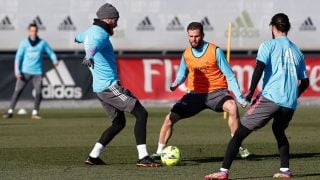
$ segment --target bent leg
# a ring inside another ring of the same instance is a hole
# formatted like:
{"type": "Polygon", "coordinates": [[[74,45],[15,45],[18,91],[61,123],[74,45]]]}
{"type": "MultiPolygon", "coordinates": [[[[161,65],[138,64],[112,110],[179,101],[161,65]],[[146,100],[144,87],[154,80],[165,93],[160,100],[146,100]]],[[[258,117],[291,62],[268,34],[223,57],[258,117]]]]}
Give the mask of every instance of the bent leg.
{"type": "Polygon", "coordinates": [[[102,99],[101,99],[98,97],[105,111],[109,117],[111,120],[112,118],[112,125],[103,132],[100,138],[93,148],[89,155],[89,157],[94,158],[98,158],[104,149],[106,145],[108,145],[121,130],[125,127],[126,121],[124,114],[124,112],[120,111],[107,103],[102,99]]]}
{"type": "Polygon", "coordinates": [[[35,91],[35,95],[34,110],[36,110],[38,112],[40,108],[40,104],[42,99],[42,75],[36,75],[38,76],[34,76],[32,82],[33,80],[33,84],[35,91]]]}
{"type": "Polygon", "coordinates": [[[223,105],[223,110],[229,114],[228,123],[228,125],[230,129],[231,135],[235,135],[234,134],[239,125],[239,114],[236,102],[235,101],[230,99],[230,100],[225,101],[223,105]]]}
{"type": "Polygon", "coordinates": [[[226,169],[230,169],[232,163],[236,156],[241,145],[243,141],[252,131],[253,130],[250,130],[244,126],[240,125],[238,129],[236,131],[234,135],[230,141],[227,148],[224,158],[222,166],[222,168],[226,169]]]}
{"type": "Polygon", "coordinates": [[[137,145],[144,144],[146,144],[146,135],[147,129],[146,131],[147,125],[148,113],[144,107],[143,107],[139,101],[137,101],[135,105],[135,106],[131,112],[135,117],[136,119],[135,128],[134,126],[134,131],[136,142],[137,145]]]}
{"type": "Polygon", "coordinates": [[[12,94],[11,102],[9,108],[13,110],[15,107],[23,91],[29,80],[29,77],[23,76],[22,79],[17,79],[13,95],[12,94]]]}
{"type": "Polygon", "coordinates": [[[174,124],[180,120],[181,119],[180,115],[177,114],[173,112],[171,112],[166,116],[161,128],[159,138],[159,144],[167,144],[172,135],[173,128],[174,124]]]}
{"type": "Polygon", "coordinates": [[[119,110],[107,103],[102,99],[99,99],[105,111],[109,117],[112,121],[112,125],[104,131],[98,142],[105,146],[110,143],[113,138],[125,127],[126,123],[124,112],[119,110]]]}
{"type": "Polygon", "coordinates": [[[279,150],[281,165],[280,163],[281,168],[289,168],[289,143],[285,133],[285,129],[288,127],[289,123],[291,120],[294,113],[294,110],[286,108],[281,108],[275,115],[273,124],[272,125],[272,129],[275,137],[277,141],[278,149],[279,150]]]}
{"type": "Polygon", "coordinates": [[[181,100],[180,100],[175,104],[171,110],[171,111],[165,118],[160,131],[158,144],[157,153],[158,154],[160,154],[168,142],[172,135],[173,129],[174,124],[178,122],[179,120],[194,116],[206,108],[205,103],[205,101],[206,95],[192,94],[188,94],[184,95],[181,100]]]}
{"type": "Polygon", "coordinates": [[[237,153],[241,144],[246,137],[254,130],[261,128],[267,124],[274,115],[279,109],[280,107],[274,103],[266,99],[261,96],[259,100],[253,105],[250,108],[245,114],[243,118],[241,119],[241,123],[239,127],[236,131],[233,137],[230,141],[227,149],[223,163],[222,168],[227,169],[231,167],[232,162],[236,156],[237,153]]]}

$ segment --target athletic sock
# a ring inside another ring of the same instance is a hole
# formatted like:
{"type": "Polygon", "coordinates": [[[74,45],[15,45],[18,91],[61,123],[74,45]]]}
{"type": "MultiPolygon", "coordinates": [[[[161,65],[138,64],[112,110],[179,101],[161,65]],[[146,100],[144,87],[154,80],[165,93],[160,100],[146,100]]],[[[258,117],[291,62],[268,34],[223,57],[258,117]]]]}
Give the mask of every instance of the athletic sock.
{"type": "Polygon", "coordinates": [[[282,172],[285,172],[291,170],[288,168],[280,168],[281,173],[282,172]]]}
{"type": "Polygon", "coordinates": [[[92,150],[89,155],[90,157],[94,158],[98,158],[104,149],[104,146],[101,144],[97,142],[92,150]]]}
{"type": "Polygon", "coordinates": [[[224,172],[228,174],[228,169],[222,168],[220,168],[220,171],[224,172]]]}
{"type": "Polygon", "coordinates": [[[158,145],[157,152],[155,153],[160,154],[162,151],[166,146],[166,144],[164,144],[158,143],[158,145]]]}
{"type": "Polygon", "coordinates": [[[38,115],[38,111],[34,109],[32,112],[32,115],[38,115]]]}
{"type": "Polygon", "coordinates": [[[8,112],[10,114],[14,113],[13,112],[13,109],[9,109],[8,112]]]}
{"type": "Polygon", "coordinates": [[[147,151],[147,149],[146,144],[139,144],[141,145],[137,145],[137,147],[139,159],[143,159],[145,157],[149,155],[147,151]]]}

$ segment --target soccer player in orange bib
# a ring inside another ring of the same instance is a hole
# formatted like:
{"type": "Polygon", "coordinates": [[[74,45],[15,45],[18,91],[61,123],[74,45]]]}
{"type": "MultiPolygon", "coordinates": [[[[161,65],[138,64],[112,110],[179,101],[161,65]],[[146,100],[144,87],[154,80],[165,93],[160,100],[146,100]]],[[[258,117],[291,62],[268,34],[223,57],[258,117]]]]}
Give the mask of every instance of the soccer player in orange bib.
{"type": "MultiPolygon", "coordinates": [[[[179,120],[191,117],[195,115],[203,110],[208,108],[216,112],[228,112],[229,116],[228,123],[232,137],[239,124],[239,115],[236,102],[230,94],[228,90],[229,85],[237,100],[243,107],[247,106],[247,102],[243,97],[235,75],[227,61],[223,52],[220,48],[213,44],[203,40],[204,36],[203,27],[201,23],[197,22],[193,22],[188,25],[187,30],[189,40],[191,47],[186,48],[182,57],[176,80],[171,84],[170,89],[173,91],[187,79],[188,79],[188,86],[187,84],[188,93],[181,98],[173,107],[165,119],[160,132],[157,152],[152,156],[155,158],[159,158],[162,150],[165,148],[172,134],[174,124],[178,122],[179,120]]],[[[245,158],[250,155],[249,151],[241,146],[238,151],[242,158],[245,158]]]]}

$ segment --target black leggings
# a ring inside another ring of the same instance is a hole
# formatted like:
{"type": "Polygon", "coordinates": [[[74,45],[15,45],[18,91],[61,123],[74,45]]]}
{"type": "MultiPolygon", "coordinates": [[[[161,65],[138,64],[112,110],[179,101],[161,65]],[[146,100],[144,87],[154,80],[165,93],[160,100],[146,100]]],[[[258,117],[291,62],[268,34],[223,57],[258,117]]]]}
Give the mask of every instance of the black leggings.
{"type": "MultiPolygon", "coordinates": [[[[281,164],[280,162],[281,167],[285,168],[289,168],[289,143],[285,133],[285,129],[288,127],[290,120],[291,120],[294,113],[294,110],[286,108],[280,107],[278,111],[273,115],[274,119],[272,126],[272,129],[275,137],[277,141],[280,158],[281,164]]],[[[230,141],[227,148],[223,162],[222,167],[226,169],[230,169],[231,165],[237,154],[242,142],[252,131],[247,128],[241,124],[240,124],[233,137],[230,141]]]]}
{"type": "MultiPolygon", "coordinates": [[[[148,113],[145,109],[140,103],[138,100],[135,105],[135,106],[131,112],[135,117],[136,119],[135,128],[134,126],[134,131],[136,142],[137,145],[142,144],[146,144],[146,127],[147,123],[148,113]]],[[[113,138],[125,127],[126,123],[126,119],[123,111],[118,111],[116,117],[113,119],[112,124],[109,128],[104,131],[98,142],[105,146],[110,143],[113,138]]]]}

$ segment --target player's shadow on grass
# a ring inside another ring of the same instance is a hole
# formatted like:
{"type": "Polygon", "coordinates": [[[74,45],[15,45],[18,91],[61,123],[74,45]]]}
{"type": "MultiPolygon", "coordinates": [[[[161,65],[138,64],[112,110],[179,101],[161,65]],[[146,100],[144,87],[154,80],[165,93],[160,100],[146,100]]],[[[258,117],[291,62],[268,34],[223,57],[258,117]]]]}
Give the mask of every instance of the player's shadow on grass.
{"type": "Polygon", "coordinates": [[[223,158],[224,157],[207,157],[203,158],[197,158],[183,159],[180,164],[180,166],[192,166],[199,165],[203,163],[218,162],[222,162],[223,158]]]}
{"type": "MultiPolygon", "coordinates": [[[[203,158],[193,158],[185,159],[181,162],[180,166],[192,166],[199,165],[202,163],[222,162],[223,161],[223,157],[205,157],[203,158]]],[[[252,154],[251,156],[243,160],[249,161],[260,161],[268,159],[272,159],[279,158],[279,154],[260,155],[256,155],[252,154]]],[[[296,153],[290,155],[290,159],[310,158],[320,158],[320,153],[296,153]]],[[[316,172],[317,173],[314,173],[294,174],[293,178],[296,177],[298,178],[315,177],[320,176],[320,173],[316,172]]],[[[232,180],[241,179],[267,179],[272,178],[269,176],[257,176],[253,177],[248,177],[232,178],[232,180]]],[[[238,160],[241,160],[243,159],[239,157],[235,158],[238,160]]]]}
{"type": "MultiPolygon", "coordinates": [[[[250,156],[246,159],[249,160],[256,161],[260,161],[266,159],[268,159],[279,158],[279,154],[260,155],[254,155],[254,154],[250,156]]],[[[295,159],[306,158],[310,158],[319,157],[320,159],[320,153],[296,153],[294,154],[290,154],[290,159],[295,159]]]]}
{"type": "MultiPolygon", "coordinates": [[[[306,173],[304,174],[295,174],[293,175],[293,179],[295,178],[312,177],[320,176],[320,173],[306,173]]],[[[236,178],[232,178],[232,180],[248,179],[266,179],[271,177],[269,176],[252,176],[250,177],[244,177],[236,178]]]]}
{"type": "MultiPolygon", "coordinates": [[[[183,159],[182,164],[181,162],[182,167],[184,165],[188,166],[189,165],[195,165],[203,163],[220,162],[224,161],[223,160],[223,157],[204,157],[198,158],[194,157],[196,158],[183,159]]],[[[279,154],[260,155],[256,155],[252,154],[247,158],[243,160],[254,161],[259,161],[267,159],[272,159],[279,158],[279,154]]],[[[292,154],[290,155],[290,159],[310,158],[319,157],[320,159],[320,153],[295,153],[297,154],[292,154]]],[[[238,160],[242,160],[243,159],[239,157],[235,158],[238,160]]]]}
{"type": "Polygon", "coordinates": [[[13,126],[20,125],[30,125],[30,123],[24,122],[26,123],[23,122],[19,123],[15,123],[9,122],[11,123],[0,123],[0,126],[10,126],[15,125],[13,126]]]}

